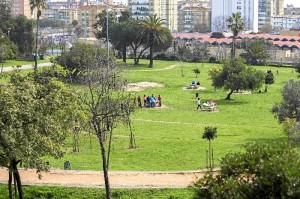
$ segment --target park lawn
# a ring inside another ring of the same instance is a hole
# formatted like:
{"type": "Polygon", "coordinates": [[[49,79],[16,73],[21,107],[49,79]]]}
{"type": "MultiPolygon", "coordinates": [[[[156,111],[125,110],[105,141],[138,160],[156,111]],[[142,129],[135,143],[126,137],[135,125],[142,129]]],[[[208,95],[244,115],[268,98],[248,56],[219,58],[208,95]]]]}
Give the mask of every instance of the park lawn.
{"type": "MultiPolygon", "coordinates": [[[[100,199],[105,198],[105,189],[99,188],[90,188],[68,187],[41,186],[23,186],[24,198],[31,199],[63,199],[61,198],[68,199],[77,199],[81,198],[90,199],[100,199]]],[[[168,199],[172,198],[181,199],[186,199],[193,198],[194,192],[192,188],[186,188],[184,189],[112,189],[112,194],[113,198],[118,199],[139,199],[143,198],[152,199],[168,199]]],[[[7,189],[8,191],[7,185],[0,185],[0,199],[5,199],[9,198],[7,189]]]]}
{"type": "MultiPolygon", "coordinates": [[[[162,103],[168,108],[137,108],[132,116],[137,149],[128,149],[129,141],[129,129],[119,125],[114,131],[113,144],[110,165],[110,170],[161,171],[194,170],[206,168],[206,151],[208,147],[208,141],[201,138],[205,127],[210,126],[217,127],[218,137],[212,141],[215,165],[219,165],[219,160],[228,153],[242,151],[242,146],[249,142],[270,142],[287,139],[283,133],[281,127],[270,111],[275,102],[281,102],[281,91],[285,82],[292,78],[296,78],[297,74],[290,68],[283,68],[260,66],[255,66],[256,69],[264,71],[271,69],[276,77],[274,85],[270,85],[268,93],[255,91],[251,94],[233,94],[230,101],[224,100],[227,94],[225,90],[215,90],[211,85],[211,81],[207,74],[208,70],[216,64],[183,63],[183,69],[184,77],[182,77],[180,63],[155,60],[153,69],[147,67],[148,60],[142,60],[143,66],[131,66],[125,75],[130,82],[157,82],[165,85],[161,88],[153,88],[146,91],[136,92],[135,95],[162,95],[162,103]],[[202,112],[196,110],[197,102],[195,95],[198,91],[201,98],[202,103],[212,98],[218,103],[219,112],[202,112]],[[182,89],[193,80],[200,81],[202,86],[208,89],[203,91],[187,90],[182,89]],[[195,68],[199,68],[201,72],[197,79],[192,71],[195,68]],[[174,68],[166,70],[160,70],[174,64],[179,65],[174,68]],[[276,75],[276,70],[279,70],[279,75],[276,75]]],[[[67,148],[65,157],[61,159],[45,158],[52,167],[63,169],[63,163],[68,159],[71,163],[71,169],[82,170],[102,170],[99,145],[95,136],[82,132],[79,145],[80,153],[72,153],[72,140],[70,136],[66,143],[67,148]]]]}

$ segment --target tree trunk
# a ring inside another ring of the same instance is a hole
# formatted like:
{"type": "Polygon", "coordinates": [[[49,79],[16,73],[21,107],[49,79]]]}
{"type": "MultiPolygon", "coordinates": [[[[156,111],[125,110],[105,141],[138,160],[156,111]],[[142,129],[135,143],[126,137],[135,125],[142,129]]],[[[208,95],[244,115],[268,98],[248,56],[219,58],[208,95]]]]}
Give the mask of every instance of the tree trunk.
{"type": "Polygon", "coordinates": [[[149,63],[149,67],[152,68],[153,66],[153,55],[154,41],[154,37],[153,33],[150,33],[150,51],[149,58],[150,62],[149,63]]]}
{"type": "Polygon", "coordinates": [[[20,176],[17,168],[18,161],[17,163],[14,159],[12,162],[13,174],[15,179],[17,183],[17,187],[18,191],[19,199],[24,199],[22,187],[20,176]]]}
{"type": "Polygon", "coordinates": [[[11,199],[13,199],[13,195],[11,194],[13,194],[12,189],[12,172],[10,167],[9,172],[9,178],[8,183],[9,197],[11,199]]]}
{"type": "Polygon", "coordinates": [[[231,90],[228,94],[226,98],[226,100],[230,100],[231,98],[230,97],[234,90],[231,90]]]}
{"type": "Polygon", "coordinates": [[[133,52],[134,56],[133,54],[134,58],[134,65],[138,65],[139,61],[137,57],[137,49],[133,48],[133,52]]]}
{"type": "Polygon", "coordinates": [[[122,54],[123,62],[126,63],[126,45],[125,43],[122,50],[122,54]]]}
{"type": "Polygon", "coordinates": [[[38,47],[38,26],[39,22],[38,24],[39,20],[39,18],[37,15],[37,20],[36,24],[37,22],[36,31],[36,41],[35,48],[34,63],[35,61],[34,69],[36,72],[37,68],[37,60],[38,56],[37,58],[38,54],[38,49],[37,51],[38,47]]]}
{"type": "Polygon", "coordinates": [[[235,57],[235,48],[236,38],[234,35],[232,43],[231,55],[231,59],[234,59],[235,57]]]}
{"type": "Polygon", "coordinates": [[[106,157],[106,153],[104,145],[101,131],[99,135],[98,133],[98,137],[100,145],[102,160],[102,164],[104,176],[105,185],[106,193],[106,199],[110,199],[112,198],[110,188],[108,172],[107,161],[106,157]]]}
{"type": "Polygon", "coordinates": [[[267,92],[268,90],[268,85],[266,83],[264,92],[267,92]]]}
{"type": "Polygon", "coordinates": [[[134,137],[131,123],[131,119],[128,124],[129,125],[130,135],[130,140],[129,147],[130,149],[134,148],[134,137]]]}
{"type": "Polygon", "coordinates": [[[212,166],[211,153],[211,142],[209,139],[209,162],[210,172],[212,170],[212,166]]]}

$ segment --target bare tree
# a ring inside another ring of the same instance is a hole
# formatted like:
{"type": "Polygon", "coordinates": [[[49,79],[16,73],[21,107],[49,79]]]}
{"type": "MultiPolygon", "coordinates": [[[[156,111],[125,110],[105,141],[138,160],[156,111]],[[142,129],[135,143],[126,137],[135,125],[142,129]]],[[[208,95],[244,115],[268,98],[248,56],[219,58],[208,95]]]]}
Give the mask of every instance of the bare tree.
{"type": "Polygon", "coordinates": [[[212,22],[212,30],[215,32],[223,32],[227,30],[226,19],[226,17],[224,16],[220,16],[222,15],[218,16],[214,17],[214,18],[212,22]]]}
{"type": "Polygon", "coordinates": [[[122,78],[120,68],[111,61],[109,66],[106,65],[107,61],[104,56],[96,55],[94,62],[85,66],[86,70],[81,74],[80,81],[87,85],[83,93],[81,99],[89,115],[89,120],[98,139],[102,160],[102,166],[104,177],[106,192],[106,198],[109,199],[112,197],[110,188],[108,172],[109,170],[109,163],[112,140],[113,139],[112,134],[114,128],[118,122],[125,122],[128,118],[134,107],[132,104],[133,101],[130,95],[124,91],[124,86],[125,82],[122,78]]]}

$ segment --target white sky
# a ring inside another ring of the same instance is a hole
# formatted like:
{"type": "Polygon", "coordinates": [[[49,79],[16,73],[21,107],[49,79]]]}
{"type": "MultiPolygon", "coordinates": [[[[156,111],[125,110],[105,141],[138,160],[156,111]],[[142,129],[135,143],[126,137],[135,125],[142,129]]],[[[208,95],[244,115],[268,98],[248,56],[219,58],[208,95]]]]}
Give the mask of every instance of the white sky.
{"type": "Polygon", "coordinates": [[[294,7],[300,7],[300,0],[285,0],[284,6],[285,8],[287,4],[293,4],[294,7]]]}

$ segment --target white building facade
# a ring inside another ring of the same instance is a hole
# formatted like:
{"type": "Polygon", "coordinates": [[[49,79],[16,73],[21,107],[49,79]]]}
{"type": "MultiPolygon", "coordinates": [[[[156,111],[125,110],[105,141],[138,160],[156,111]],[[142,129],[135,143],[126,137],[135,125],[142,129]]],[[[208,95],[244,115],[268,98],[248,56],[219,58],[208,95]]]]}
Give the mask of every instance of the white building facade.
{"type": "Polygon", "coordinates": [[[227,28],[226,19],[234,13],[238,13],[237,12],[241,13],[241,15],[245,23],[245,30],[247,31],[258,32],[258,0],[212,0],[211,3],[212,12],[211,17],[211,22],[212,32],[220,31],[219,27],[220,28],[225,30],[223,31],[227,30],[227,28]]]}
{"type": "Polygon", "coordinates": [[[300,28],[300,15],[296,16],[276,16],[272,17],[272,25],[273,29],[280,30],[291,30],[291,29],[295,30],[299,30],[300,28]]]}

